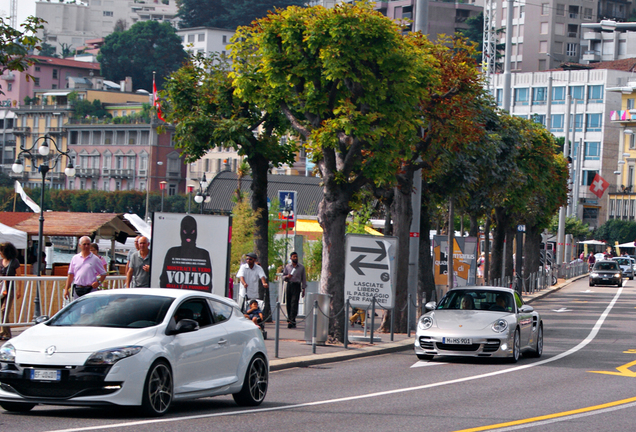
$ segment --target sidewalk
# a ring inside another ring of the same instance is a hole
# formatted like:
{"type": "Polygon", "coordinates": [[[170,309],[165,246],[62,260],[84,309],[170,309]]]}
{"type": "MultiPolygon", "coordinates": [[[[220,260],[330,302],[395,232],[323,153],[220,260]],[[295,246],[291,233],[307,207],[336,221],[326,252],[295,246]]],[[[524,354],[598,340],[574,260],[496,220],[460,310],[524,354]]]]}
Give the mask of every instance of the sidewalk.
{"type": "MultiPolygon", "coordinates": [[[[285,322],[281,321],[278,358],[275,357],[275,323],[267,323],[265,326],[267,333],[266,345],[270,361],[270,369],[274,371],[298,367],[302,367],[346,360],[363,357],[413,349],[415,331],[411,331],[411,338],[404,333],[395,333],[393,342],[390,338],[390,334],[374,332],[374,340],[380,337],[381,341],[373,344],[366,342],[359,342],[351,343],[346,350],[343,344],[319,346],[316,347],[316,354],[312,354],[312,345],[305,342],[305,323],[299,320],[298,327],[294,329],[288,329],[285,322]]],[[[531,294],[526,294],[522,297],[526,303],[530,304],[534,301],[559,290],[577,280],[587,277],[587,274],[567,280],[559,280],[557,284],[544,290],[538,291],[531,294]]],[[[349,336],[363,336],[363,329],[358,325],[349,329],[349,336]]],[[[376,327],[380,325],[381,317],[376,317],[376,327]]]]}

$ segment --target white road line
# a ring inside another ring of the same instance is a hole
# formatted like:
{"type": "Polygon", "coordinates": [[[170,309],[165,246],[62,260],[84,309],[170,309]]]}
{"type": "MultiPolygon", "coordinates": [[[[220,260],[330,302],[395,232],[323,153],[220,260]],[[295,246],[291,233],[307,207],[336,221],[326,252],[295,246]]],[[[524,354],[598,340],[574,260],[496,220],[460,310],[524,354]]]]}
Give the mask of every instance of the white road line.
{"type": "Polygon", "coordinates": [[[531,363],[502,370],[440,382],[405,388],[339,398],[268,408],[260,408],[245,410],[171,418],[146,420],[113,424],[56,430],[49,432],[75,432],[130,427],[142,425],[165,423],[235,415],[254,414],[294,409],[366,399],[433,388],[481,379],[518,371],[554,362],[577,352],[592,342],[600,330],[604,322],[623,291],[621,286],[615,296],[601,315],[586,338],[577,345],[569,350],[550,358],[531,363]]]}
{"type": "Polygon", "coordinates": [[[410,368],[414,368],[423,367],[441,365],[445,365],[449,363],[441,362],[432,362],[421,360],[412,365],[410,368]]]}

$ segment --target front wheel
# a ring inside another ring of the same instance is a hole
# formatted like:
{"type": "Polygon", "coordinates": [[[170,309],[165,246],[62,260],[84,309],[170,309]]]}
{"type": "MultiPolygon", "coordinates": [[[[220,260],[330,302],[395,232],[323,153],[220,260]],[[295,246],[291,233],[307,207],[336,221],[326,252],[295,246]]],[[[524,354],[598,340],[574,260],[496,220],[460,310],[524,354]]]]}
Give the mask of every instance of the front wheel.
{"type": "Polygon", "coordinates": [[[173,384],[172,373],[167,363],[163,361],[158,361],[151,366],[145,382],[143,395],[142,408],[147,415],[152,416],[162,416],[169,408],[173,398],[173,384]]]}
{"type": "Polygon", "coordinates": [[[519,359],[520,355],[520,336],[519,331],[520,330],[516,329],[514,335],[513,344],[513,348],[512,357],[508,360],[512,363],[517,363],[519,359]]]}
{"type": "Polygon", "coordinates": [[[266,395],[268,387],[268,368],[265,360],[261,355],[256,355],[251,360],[246,372],[242,388],[239,392],[232,395],[236,403],[241,406],[256,406],[262,403],[266,395]]]}
{"type": "Polygon", "coordinates": [[[540,324],[538,329],[537,331],[537,335],[535,347],[532,353],[532,356],[537,358],[541,357],[543,350],[543,328],[541,324],[540,324]]]}
{"type": "Polygon", "coordinates": [[[31,411],[35,406],[36,404],[29,403],[13,402],[2,402],[0,405],[3,409],[9,412],[14,412],[23,413],[31,411]]]}

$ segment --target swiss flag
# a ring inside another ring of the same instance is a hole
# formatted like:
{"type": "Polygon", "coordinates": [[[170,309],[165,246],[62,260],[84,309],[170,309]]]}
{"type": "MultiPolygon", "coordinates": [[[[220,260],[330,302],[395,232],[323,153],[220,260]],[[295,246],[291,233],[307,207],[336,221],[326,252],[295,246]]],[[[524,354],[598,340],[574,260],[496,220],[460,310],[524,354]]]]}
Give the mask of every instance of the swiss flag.
{"type": "Polygon", "coordinates": [[[589,189],[594,194],[600,199],[603,195],[605,191],[608,187],[609,185],[610,184],[597,173],[589,189]]]}
{"type": "Polygon", "coordinates": [[[157,91],[157,86],[156,88],[154,73],[153,75],[153,105],[156,107],[157,111],[157,115],[159,119],[165,122],[165,119],[163,115],[160,102],[157,91]]]}

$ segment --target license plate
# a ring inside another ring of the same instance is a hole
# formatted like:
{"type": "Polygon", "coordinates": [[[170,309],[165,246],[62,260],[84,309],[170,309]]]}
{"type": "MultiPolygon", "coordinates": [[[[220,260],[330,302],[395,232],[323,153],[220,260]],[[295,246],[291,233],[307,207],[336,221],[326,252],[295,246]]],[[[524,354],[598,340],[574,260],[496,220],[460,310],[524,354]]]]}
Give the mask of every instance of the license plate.
{"type": "Polygon", "coordinates": [[[31,371],[31,380],[57,381],[60,381],[61,377],[61,370],[43,370],[35,369],[31,371]]]}
{"type": "Polygon", "coordinates": [[[468,345],[472,344],[472,340],[469,338],[445,338],[447,337],[443,338],[443,343],[445,344],[464,345],[468,345]]]}

